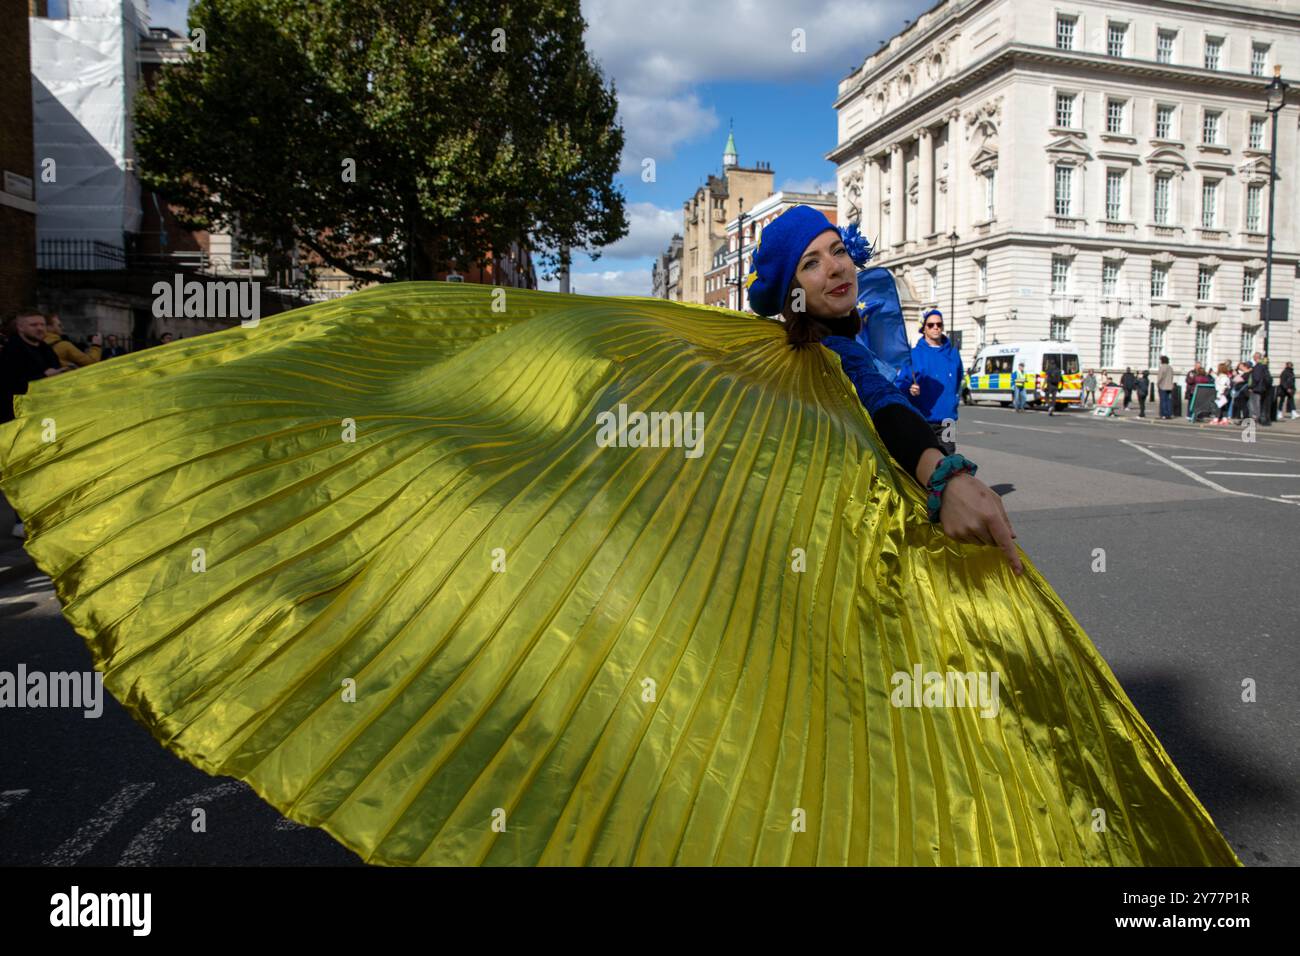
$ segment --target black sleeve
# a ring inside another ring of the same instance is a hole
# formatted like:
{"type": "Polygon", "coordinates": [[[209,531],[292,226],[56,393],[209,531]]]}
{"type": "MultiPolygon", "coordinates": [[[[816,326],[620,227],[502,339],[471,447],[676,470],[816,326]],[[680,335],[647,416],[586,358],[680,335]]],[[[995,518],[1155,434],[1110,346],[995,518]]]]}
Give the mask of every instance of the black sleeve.
{"type": "Polygon", "coordinates": [[[872,417],[876,429],[890,454],[914,480],[916,467],[923,452],[930,448],[944,450],[930,427],[918,413],[903,405],[892,403],[880,408],[872,417]]]}

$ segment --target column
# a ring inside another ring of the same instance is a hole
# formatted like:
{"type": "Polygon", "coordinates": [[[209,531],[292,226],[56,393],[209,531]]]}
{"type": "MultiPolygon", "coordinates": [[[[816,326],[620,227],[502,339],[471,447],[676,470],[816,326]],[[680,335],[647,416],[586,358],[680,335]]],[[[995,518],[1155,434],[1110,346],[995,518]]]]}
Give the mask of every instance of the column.
{"type": "Polygon", "coordinates": [[[905,213],[907,202],[905,193],[904,172],[904,152],[902,144],[894,144],[889,147],[890,161],[890,200],[891,204],[890,221],[890,242],[892,246],[902,246],[905,241],[905,213]]]}
{"type": "Polygon", "coordinates": [[[957,195],[958,191],[958,146],[960,134],[959,125],[959,111],[953,110],[947,114],[948,128],[948,135],[946,151],[948,167],[947,174],[947,219],[946,229],[950,234],[956,226],[958,205],[957,195]]]}
{"type": "Polygon", "coordinates": [[[918,241],[922,241],[934,233],[933,201],[934,197],[934,165],[933,140],[929,129],[923,127],[918,132],[919,181],[918,186],[918,241]]]}
{"type": "Polygon", "coordinates": [[[885,240],[883,233],[883,189],[884,179],[882,166],[883,158],[879,156],[872,156],[870,163],[872,198],[872,228],[871,239],[874,245],[883,245],[885,240]]]}

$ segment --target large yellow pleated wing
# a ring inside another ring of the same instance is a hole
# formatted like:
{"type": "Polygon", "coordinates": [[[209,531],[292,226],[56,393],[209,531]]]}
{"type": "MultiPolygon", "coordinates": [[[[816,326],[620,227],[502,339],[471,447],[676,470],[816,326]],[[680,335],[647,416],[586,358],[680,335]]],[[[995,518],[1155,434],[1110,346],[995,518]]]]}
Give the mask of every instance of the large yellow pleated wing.
{"type": "Polygon", "coordinates": [[[108,688],[166,747],[207,772],[242,779],[289,818],[325,829],[368,861],[396,864],[1235,864],[1239,862],[1079,626],[1031,563],[1018,579],[995,549],[955,544],[926,521],[922,494],[889,458],[832,352],[788,350],[779,324],[721,310],[636,298],[594,298],[439,282],[381,287],[36,382],[0,435],[1,486],[27,523],[29,553],[53,580],[67,619],[86,640],[108,688]]]}

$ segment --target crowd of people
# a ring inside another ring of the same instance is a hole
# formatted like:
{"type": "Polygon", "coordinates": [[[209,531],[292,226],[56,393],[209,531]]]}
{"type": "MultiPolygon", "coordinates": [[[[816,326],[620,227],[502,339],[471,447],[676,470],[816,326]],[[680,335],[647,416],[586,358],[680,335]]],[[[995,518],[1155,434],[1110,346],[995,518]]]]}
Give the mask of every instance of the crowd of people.
{"type": "MultiPolygon", "coordinates": [[[[81,343],[73,342],[65,333],[58,313],[33,308],[20,308],[6,316],[0,326],[0,424],[14,419],[13,402],[15,395],[27,394],[29,383],[41,378],[65,373],[102,361],[127,354],[129,350],[113,333],[103,338],[97,332],[81,343]]],[[[15,512],[13,534],[20,538],[24,536],[24,529],[15,512]]],[[[164,333],[155,344],[166,344],[173,339],[172,333],[164,333]]]]}
{"type": "MultiPolygon", "coordinates": [[[[1215,390],[1214,406],[1208,417],[1210,425],[1237,425],[1248,417],[1265,426],[1284,417],[1300,418],[1296,408],[1296,380],[1293,362],[1287,361],[1283,370],[1275,381],[1266,356],[1256,351],[1251,361],[1220,362],[1211,373],[1198,360],[1184,378],[1182,400],[1189,409],[1198,385],[1213,385],[1215,390]]],[[[1159,419],[1172,419],[1176,376],[1167,356],[1161,356],[1154,380],[1147,368],[1137,372],[1127,367],[1117,383],[1109,374],[1103,374],[1099,382],[1096,370],[1088,370],[1082,381],[1082,402],[1085,407],[1095,406],[1101,388],[1118,387],[1122,394],[1122,408],[1127,411],[1135,401],[1138,407],[1138,417],[1146,417],[1145,410],[1147,401],[1159,401],[1159,419]]]]}

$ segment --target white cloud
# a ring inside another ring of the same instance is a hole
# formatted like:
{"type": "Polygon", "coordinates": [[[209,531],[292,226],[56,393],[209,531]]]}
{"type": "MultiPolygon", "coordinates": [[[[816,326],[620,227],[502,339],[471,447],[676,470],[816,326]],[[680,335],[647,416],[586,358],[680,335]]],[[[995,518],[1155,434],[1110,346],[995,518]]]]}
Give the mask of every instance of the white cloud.
{"type": "MultiPolygon", "coordinates": [[[[577,294],[600,296],[650,296],[652,289],[652,277],[649,269],[630,269],[626,270],[610,270],[599,272],[574,272],[571,277],[571,291],[577,294]]],[[[549,281],[539,280],[539,289],[546,291],[558,291],[558,280],[549,281]]]]}
{"type": "Polygon", "coordinates": [[[690,87],[709,81],[793,81],[825,76],[828,69],[847,74],[903,27],[904,16],[913,18],[933,4],[933,0],[882,0],[870,5],[848,4],[834,0],[738,0],[704,3],[699,0],[656,0],[652,5],[631,0],[582,0],[587,46],[606,74],[615,81],[626,138],[621,173],[639,172],[642,158],[650,155],[661,162],[673,159],[678,146],[713,132],[720,124],[712,108],[703,108],[690,87]],[[803,31],[804,53],[793,50],[795,29],[803,31]]]}
{"type": "Polygon", "coordinates": [[[602,257],[633,259],[658,255],[664,251],[674,233],[681,233],[683,226],[683,213],[681,208],[662,209],[649,202],[628,203],[626,208],[629,233],[626,237],[598,250],[602,257]]]}
{"type": "Polygon", "coordinates": [[[834,179],[820,180],[815,177],[808,177],[800,179],[788,178],[777,187],[779,191],[813,193],[821,192],[827,193],[836,191],[836,184],[834,179]]]}

